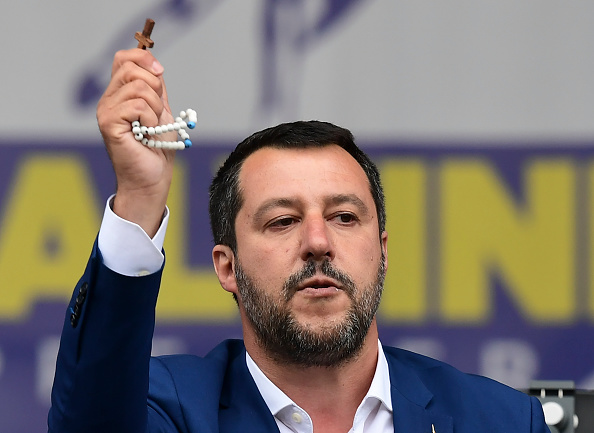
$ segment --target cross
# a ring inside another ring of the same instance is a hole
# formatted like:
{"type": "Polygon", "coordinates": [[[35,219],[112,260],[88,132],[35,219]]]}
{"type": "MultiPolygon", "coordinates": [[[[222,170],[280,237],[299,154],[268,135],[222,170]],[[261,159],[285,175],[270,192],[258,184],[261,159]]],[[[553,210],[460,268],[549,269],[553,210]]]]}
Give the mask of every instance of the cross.
{"type": "Polygon", "coordinates": [[[154,41],[150,39],[151,34],[155,23],[155,21],[147,17],[144,28],[142,32],[136,32],[135,37],[139,42],[137,48],[140,48],[144,50],[147,48],[152,48],[154,45],[154,41]]]}

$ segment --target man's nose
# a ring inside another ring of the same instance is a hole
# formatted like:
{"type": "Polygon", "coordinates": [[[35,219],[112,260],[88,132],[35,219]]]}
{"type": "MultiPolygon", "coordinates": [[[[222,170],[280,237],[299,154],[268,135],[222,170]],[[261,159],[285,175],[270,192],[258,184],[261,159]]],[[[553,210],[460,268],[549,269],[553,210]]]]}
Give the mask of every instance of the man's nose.
{"type": "Polygon", "coordinates": [[[305,218],[302,227],[301,256],[304,261],[313,259],[317,261],[324,259],[333,259],[335,254],[334,249],[332,234],[329,229],[326,219],[321,216],[312,216],[305,218]]]}

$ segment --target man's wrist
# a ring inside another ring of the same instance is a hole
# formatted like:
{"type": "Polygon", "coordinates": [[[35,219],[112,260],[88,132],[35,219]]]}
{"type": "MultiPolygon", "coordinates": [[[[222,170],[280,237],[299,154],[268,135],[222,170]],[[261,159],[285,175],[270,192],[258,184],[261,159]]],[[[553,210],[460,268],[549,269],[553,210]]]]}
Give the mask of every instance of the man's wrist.
{"type": "Polygon", "coordinates": [[[114,196],[108,199],[105,210],[98,238],[98,245],[104,260],[104,264],[113,271],[123,275],[132,276],[141,276],[156,272],[162,267],[164,259],[162,249],[169,217],[169,212],[167,207],[155,235],[151,238],[140,225],[126,220],[117,215],[111,208],[114,196]]]}
{"type": "Polygon", "coordinates": [[[159,228],[164,216],[166,207],[166,195],[161,194],[144,196],[140,196],[137,194],[127,194],[118,190],[111,203],[111,209],[116,215],[125,220],[136,224],[142,228],[147,234],[151,238],[155,236],[159,228]]]}

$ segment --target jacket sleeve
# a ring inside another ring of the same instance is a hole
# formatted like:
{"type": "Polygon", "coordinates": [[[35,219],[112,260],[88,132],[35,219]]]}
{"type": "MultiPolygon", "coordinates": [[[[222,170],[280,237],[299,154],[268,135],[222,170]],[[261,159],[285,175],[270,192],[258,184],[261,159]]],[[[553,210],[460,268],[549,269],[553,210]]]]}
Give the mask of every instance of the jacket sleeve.
{"type": "Polygon", "coordinates": [[[84,273],[76,286],[68,307],[62,332],[51,399],[52,403],[48,418],[49,433],[142,432],[147,431],[147,401],[150,353],[155,320],[155,309],[162,271],[144,277],[128,277],[117,274],[104,266],[96,241],[91,256],[84,273]]]}
{"type": "Polygon", "coordinates": [[[550,433],[549,429],[545,422],[542,406],[540,401],[535,397],[531,397],[531,408],[532,416],[531,429],[531,433],[550,433]]]}

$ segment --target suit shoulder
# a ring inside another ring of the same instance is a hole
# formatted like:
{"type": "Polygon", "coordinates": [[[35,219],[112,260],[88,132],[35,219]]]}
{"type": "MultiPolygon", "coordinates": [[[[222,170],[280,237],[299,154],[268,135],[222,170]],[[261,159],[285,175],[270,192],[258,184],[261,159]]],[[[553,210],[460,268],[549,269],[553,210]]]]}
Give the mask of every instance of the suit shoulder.
{"type": "Polygon", "coordinates": [[[528,395],[487,377],[463,372],[449,364],[423,355],[401,349],[390,347],[384,347],[384,351],[394,370],[400,368],[414,372],[433,395],[433,403],[450,409],[481,410],[485,417],[487,413],[497,416],[517,415],[525,420],[530,418],[531,407],[533,403],[528,395]]]}
{"type": "Polygon", "coordinates": [[[151,382],[156,381],[168,380],[179,381],[187,384],[192,383],[196,386],[198,381],[203,385],[208,385],[208,383],[220,383],[229,364],[237,357],[245,353],[245,349],[241,340],[226,340],[216,347],[204,357],[188,354],[165,355],[151,358],[150,365],[150,370],[151,382]]]}
{"type": "Polygon", "coordinates": [[[384,351],[388,360],[392,359],[409,367],[415,370],[420,377],[425,378],[432,378],[439,381],[439,383],[446,384],[455,388],[463,387],[467,387],[500,391],[501,392],[515,394],[519,396],[524,396],[526,395],[506,385],[484,376],[473,374],[463,372],[448,363],[423,355],[402,349],[391,347],[384,347],[384,351]]]}
{"type": "Polygon", "coordinates": [[[238,356],[245,354],[242,343],[238,341],[225,341],[204,357],[189,354],[160,356],[151,358],[150,363],[150,374],[148,399],[149,413],[149,423],[160,426],[167,426],[162,431],[218,431],[216,424],[218,417],[219,404],[228,371],[238,356]],[[181,426],[194,426],[187,430],[181,426]]]}

